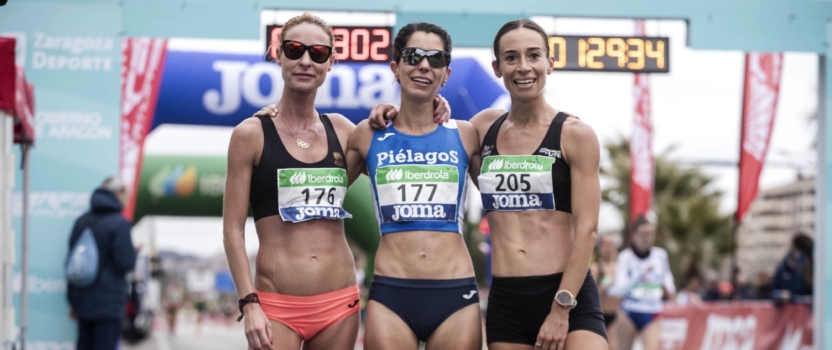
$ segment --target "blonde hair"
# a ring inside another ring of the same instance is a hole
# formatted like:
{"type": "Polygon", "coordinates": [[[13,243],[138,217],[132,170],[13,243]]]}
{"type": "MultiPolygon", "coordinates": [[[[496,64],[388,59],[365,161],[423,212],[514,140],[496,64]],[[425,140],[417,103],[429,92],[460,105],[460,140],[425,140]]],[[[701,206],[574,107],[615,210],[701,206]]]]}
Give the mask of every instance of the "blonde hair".
{"type": "Polygon", "coordinates": [[[283,41],[286,33],[294,27],[300,24],[305,23],[310,23],[318,26],[326,32],[330,39],[329,45],[332,46],[334,43],[334,37],[332,29],[324,20],[308,12],[304,12],[302,15],[296,16],[287,21],[284,25],[278,39],[278,44],[283,41]]]}

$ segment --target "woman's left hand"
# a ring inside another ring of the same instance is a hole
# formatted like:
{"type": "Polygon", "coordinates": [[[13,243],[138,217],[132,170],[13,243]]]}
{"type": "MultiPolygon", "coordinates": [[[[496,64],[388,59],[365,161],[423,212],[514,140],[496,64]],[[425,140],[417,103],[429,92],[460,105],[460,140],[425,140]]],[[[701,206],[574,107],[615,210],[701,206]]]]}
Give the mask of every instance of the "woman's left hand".
{"type": "Polygon", "coordinates": [[[546,318],[540,330],[536,340],[535,350],[564,350],[569,324],[569,309],[563,307],[557,306],[546,318]]]}

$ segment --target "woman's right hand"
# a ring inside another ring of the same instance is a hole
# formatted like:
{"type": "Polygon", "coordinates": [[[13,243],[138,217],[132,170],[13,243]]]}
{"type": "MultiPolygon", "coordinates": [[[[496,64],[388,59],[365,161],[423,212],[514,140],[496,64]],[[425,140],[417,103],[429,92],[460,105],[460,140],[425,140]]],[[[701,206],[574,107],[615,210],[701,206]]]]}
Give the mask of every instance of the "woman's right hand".
{"type": "Polygon", "coordinates": [[[250,348],[254,350],[274,350],[273,343],[273,339],[271,323],[262,310],[258,303],[249,303],[243,306],[245,323],[245,334],[250,348]]]}
{"type": "Polygon", "coordinates": [[[254,113],[252,117],[258,117],[262,115],[265,116],[274,117],[277,115],[278,111],[277,103],[269,105],[268,105],[260,109],[258,112],[254,113]]]}

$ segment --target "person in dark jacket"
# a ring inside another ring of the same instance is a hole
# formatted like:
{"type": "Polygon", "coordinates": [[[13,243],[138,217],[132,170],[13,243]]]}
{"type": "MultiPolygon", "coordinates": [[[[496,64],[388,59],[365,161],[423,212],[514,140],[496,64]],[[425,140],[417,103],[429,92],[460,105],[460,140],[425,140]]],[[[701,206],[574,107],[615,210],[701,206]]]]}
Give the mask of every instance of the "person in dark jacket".
{"type": "Polygon", "coordinates": [[[99,266],[97,279],[93,285],[82,289],[68,284],[67,292],[72,314],[78,320],[78,331],[77,350],[116,350],[121,336],[122,322],[125,315],[125,308],[128,298],[128,285],[125,275],[135,267],[137,252],[133,245],[131,237],[131,224],[121,214],[122,209],[128,198],[127,189],[123,181],[115,177],[110,177],[92,194],[90,211],[84,214],[76,220],[69,241],[70,251],[85,229],[90,226],[99,252],[99,266]]]}
{"type": "Polygon", "coordinates": [[[806,303],[810,303],[812,299],[813,240],[807,234],[799,233],[794,236],[790,249],[787,254],[778,266],[775,273],[772,286],[772,297],[776,303],[789,302],[806,303]]]}

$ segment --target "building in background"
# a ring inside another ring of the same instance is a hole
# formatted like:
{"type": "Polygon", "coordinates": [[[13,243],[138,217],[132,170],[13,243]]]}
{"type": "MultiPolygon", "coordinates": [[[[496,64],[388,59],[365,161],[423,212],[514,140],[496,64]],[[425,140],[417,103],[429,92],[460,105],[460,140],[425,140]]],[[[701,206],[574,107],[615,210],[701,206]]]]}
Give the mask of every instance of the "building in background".
{"type": "Polygon", "coordinates": [[[738,245],[738,263],[742,274],[755,282],[760,272],[764,272],[772,276],[777,265],[786,253],[793,237],[796,232],[802,232],[814,238],[815,230],[815,177],[798,177],[797,181],[781,186],[762,190],[750,209],[746,219],[740,227],[737,235],[738,245]]]}

